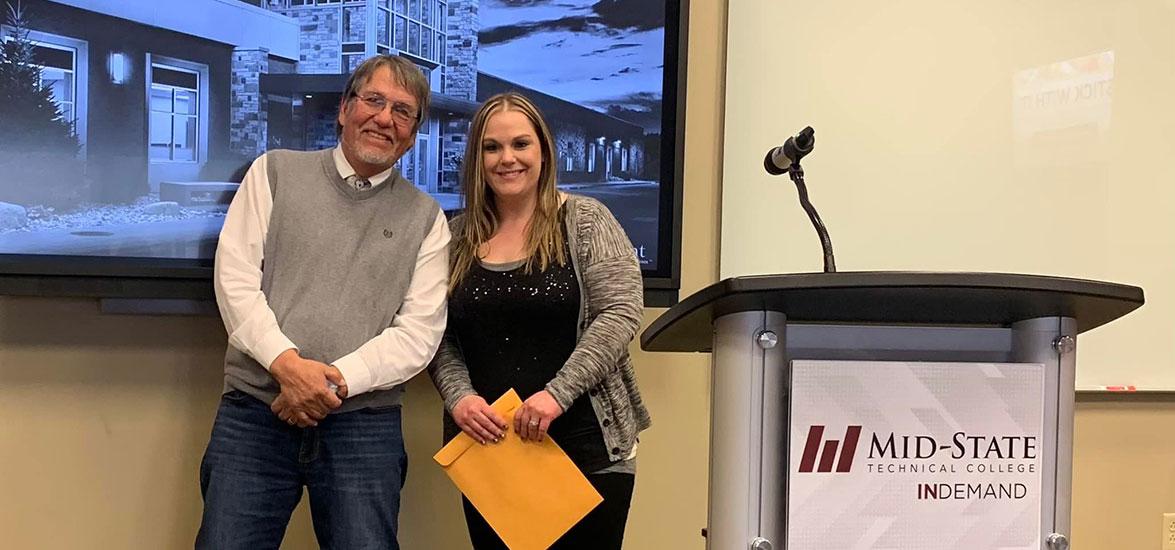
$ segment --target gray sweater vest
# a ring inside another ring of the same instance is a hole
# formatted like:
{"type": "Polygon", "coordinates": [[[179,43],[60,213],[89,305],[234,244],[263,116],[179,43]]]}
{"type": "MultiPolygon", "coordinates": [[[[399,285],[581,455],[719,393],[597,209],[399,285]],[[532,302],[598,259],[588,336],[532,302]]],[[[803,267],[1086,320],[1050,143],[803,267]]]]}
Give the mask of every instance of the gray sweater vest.
{"type": "MultiPolygon", "coordinates": [[[[268,152],[268,177],[274,203],[263,253],[261,287],[283,333],[295,343],[302,357],[328,363],[347,355],[390,326],[406,294],[413,275],[420,246],[436,220],[440,205],[396,172],[381,185],[361,192],[346,183],[338,173],[330,150],[303,152],[279,150],[268,152]]],[[[246,354],[229,345],[226,355],[225,391],[240,390],[269,404],[278,396],[279,386],[265,368],[246,354]]],[[[373,391],[347,399],[339,411],[395,405],[401,402],[403,386],[373,391]]]]}

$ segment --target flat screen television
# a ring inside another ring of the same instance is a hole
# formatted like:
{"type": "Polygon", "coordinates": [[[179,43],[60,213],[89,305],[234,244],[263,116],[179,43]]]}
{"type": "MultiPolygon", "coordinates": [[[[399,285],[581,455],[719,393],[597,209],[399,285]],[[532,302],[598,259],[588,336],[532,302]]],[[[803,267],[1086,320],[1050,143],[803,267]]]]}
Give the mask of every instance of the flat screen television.
{"type": "Polygon", "coordinates": [[[0,103],[0,293],[12,295],[77,296],[119,299],[211,300],[212,260],[223,215],[252,159],[270,149],[322,149],[336,145],[334,122],[346,76],[363,58],[382,53],[405,56],[420,66],[432,85],[432,105],[413,148],[398,162],[400,172],[454,213],[462,208],[458,174],[469,119],[481,100],[508,89],[525,93],[544,111],[556,135],[558,178],[562,189],[600,199],[613,211],[630,236],[642,266],[649,306],[675,303],[679,284],[686,0],[23,0],[3,6],[0,87],[15,100],[0,103]]]}

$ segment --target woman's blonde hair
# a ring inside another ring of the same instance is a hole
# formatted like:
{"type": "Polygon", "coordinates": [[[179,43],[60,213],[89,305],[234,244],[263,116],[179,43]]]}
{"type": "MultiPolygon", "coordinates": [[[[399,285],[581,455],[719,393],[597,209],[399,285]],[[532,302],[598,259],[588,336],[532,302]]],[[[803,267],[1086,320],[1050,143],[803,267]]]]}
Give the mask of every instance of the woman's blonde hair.
{"type": "Polygon", "coordinates": [[[556,185],[556,162],[553,135],[538,108],[527,98],[517,93],[509,92],[496,95],[486,100],[474,116],[470,128],[461,172],[463,192],[465,199],[464,222],[456,239],[450,285],[450,290],[455,289],[477,260],[480,247],[491,238],[499,226],[494,196],[486,181],[483,163],[483,141],[487,123],[493,115],[507,111],[517,111],[526,116],[535,130],[541,149],[542,163],[539,174],[536,206],[528,226],[528,233],[524,249],[526,256],[525,270],[529,274],[536,266],[541,272],[553,264],[566,265],[565,239],[561,227],[559,194],[556,185]]]}

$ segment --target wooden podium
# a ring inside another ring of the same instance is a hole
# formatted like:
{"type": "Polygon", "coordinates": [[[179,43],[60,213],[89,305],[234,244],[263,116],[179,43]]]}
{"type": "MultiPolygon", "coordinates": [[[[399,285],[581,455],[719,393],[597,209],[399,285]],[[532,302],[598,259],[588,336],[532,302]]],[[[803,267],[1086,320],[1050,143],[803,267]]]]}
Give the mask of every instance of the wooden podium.
{"type": "Polygon", "coordinates": [[[737,277],[718,282],[684,299],[653,322],[640,337],[645,351],[712,352],[711,438],[707,548],[715,550],[780,550],[786,546],[787,457],[794,442],[789,441],[787,397],[790,389],[786,366],[796,359],[841,360],[1038,363],[1045,364],[1044,432],[1042,437],[1041,540],[1047,550],[1066,550],[1070,531],[1073,419],[1077,336],[1129,313],[1144,303],[1142,288],[1103,282],[1043,276],[989,273],[844,272],[737,277]]]}

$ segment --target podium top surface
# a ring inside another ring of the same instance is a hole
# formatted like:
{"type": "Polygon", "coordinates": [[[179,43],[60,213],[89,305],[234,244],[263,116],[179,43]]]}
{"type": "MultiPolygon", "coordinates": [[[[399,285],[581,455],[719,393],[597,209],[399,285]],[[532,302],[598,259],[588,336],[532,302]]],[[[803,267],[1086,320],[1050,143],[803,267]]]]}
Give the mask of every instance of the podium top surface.
{"type": "Polygon", "coordinates": [[[722,315],[746,311],[777,311],[786,315],[789,323],[955,326],[1009,326],[1014,322],[1043,317],[1069,317],[1077,320],[1078,334],[1108,323],[1144,305],[1143,291],[1140,287],[1097,281],[1036,275],[986,273],[880,272],[839,272],[731,277],[705,288],[677,303],[653,322],[641,335],[641,348],[647,351],[710,351],[712,347],[712,322],[722,315]]]}

